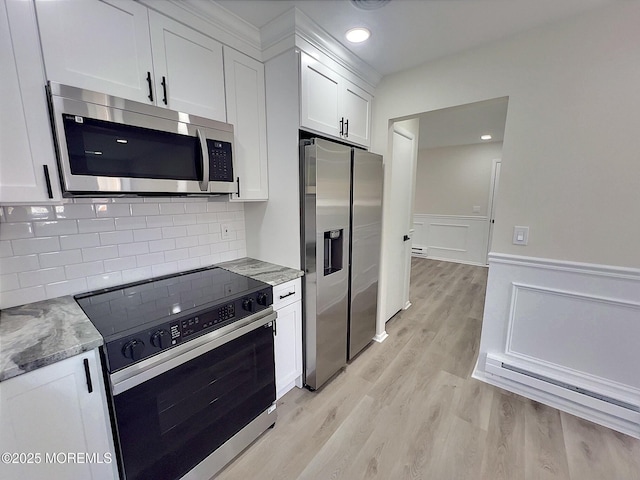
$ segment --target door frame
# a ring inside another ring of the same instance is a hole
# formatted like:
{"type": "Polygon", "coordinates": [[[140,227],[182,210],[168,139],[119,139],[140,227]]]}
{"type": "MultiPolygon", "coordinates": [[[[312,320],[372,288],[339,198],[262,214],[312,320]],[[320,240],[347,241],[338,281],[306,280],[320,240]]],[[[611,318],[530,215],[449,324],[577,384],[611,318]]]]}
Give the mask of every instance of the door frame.
{"type": "Polygon", "coordinates": [[[496,195],[500,180],[502,159],[492,159],[492,170],[490,184],[490,191],[488,209],[488,230],[486,263],[488,266],[488,256],[490,252],[493,234],[495,218],[496,195]]]}

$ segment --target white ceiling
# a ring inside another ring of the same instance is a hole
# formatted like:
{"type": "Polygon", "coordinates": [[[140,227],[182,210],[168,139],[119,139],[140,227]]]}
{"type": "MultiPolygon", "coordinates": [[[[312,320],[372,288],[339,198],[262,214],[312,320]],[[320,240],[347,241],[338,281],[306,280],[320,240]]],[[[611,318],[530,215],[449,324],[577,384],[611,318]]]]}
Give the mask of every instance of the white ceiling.
{"type": "Polygon", "coordinates": [[[424,113],[420,115],[419,148],[423,149],[459,145],[465,145],[483,143],[480,136],[484,134],[492,135],[491,142],[503,141],[507,111],[508,99],[504,97],[424,113]]]}
{"type": "Polygon", "coordinates": [[[357,9],[350,0],[218,0],[217,3],[249,23],[259,28],[295,6],[382,75],[398,72],[447,55],[459,52],[545,24],[576,15],[584,11],[622,0],[392,0],[380,9],[369,11],[357,9]],[[366,43],[357,45],[349,44],[344,38],[344,32],[355,26],[365,26],[371,30],[372,36],[366,43]]]}

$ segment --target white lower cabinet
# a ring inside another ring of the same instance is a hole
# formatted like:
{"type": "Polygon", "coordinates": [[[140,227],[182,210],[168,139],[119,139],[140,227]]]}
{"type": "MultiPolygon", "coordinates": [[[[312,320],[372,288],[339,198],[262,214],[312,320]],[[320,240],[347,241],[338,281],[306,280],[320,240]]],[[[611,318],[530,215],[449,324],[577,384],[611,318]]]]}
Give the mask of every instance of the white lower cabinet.
{"type": "Polygon", "coordinates": [[[93,350],[4,381],[0,385],[0,451],[3,455],[0,467],[0,478],[39,480],[112,480],[118,477],[103,380],[97,350],[93,350]]]}
{"type": "Polygon", "coordinates": [[[302,387],[302,318],[301,291],[301,280],[297,279],[274,287],[274,307],[278,315],[276,322],[275,343],[276,396],[277,400],[295,386],[302,387]]]}

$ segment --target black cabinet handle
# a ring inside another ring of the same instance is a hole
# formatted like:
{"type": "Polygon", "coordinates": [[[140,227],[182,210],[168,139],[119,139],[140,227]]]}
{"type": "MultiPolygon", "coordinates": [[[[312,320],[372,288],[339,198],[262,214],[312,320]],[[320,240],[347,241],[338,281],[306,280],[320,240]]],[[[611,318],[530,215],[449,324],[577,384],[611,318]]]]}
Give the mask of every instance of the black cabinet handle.
{"type": "Polygon", "coordinates": [[[86,381],[89,394],[93,392],[93,388],[92,383],[91,376],[89,368],[89,361],[85,357],[84,362],[84,368],[86,377],[86,381]]]}
{"type": "Polygon", "coordinates": [[[347,137],[348,137],[349,126],[349,122],[348,118],[345,122],[345,132],[344,136],[347,137]]]}
{"type": "Polygon", "coordinates": [[[408,235],[404,235],[403,240],[403,241],[407,241],[411,239],[410,238],[408,235]]]}
{"type": "Polygon", "coordinates": [[[340,125],[340,136],[342,136],[344,131],[344,117],[341,117],[341,119],[339,123],[340,125]]]}
{"type": "Polygon", "coordinates": [[[240,195],[240,179],[238,176],[236,181],[237,183],[237,196],[239,199],[240,195]]]}
{"type": "Polygon", "coordinates": [[[154,101],[153,96],[153,87],[152,83],[151,74],[149,70],[147,73],[147,81],[149,89],[149,93],[148,97],[151,102],[153,102],[154,101]]]}
{"type": "Polygon", "coordinates": [[[51,181],[49,172],[48,165],[43,165],[44,172],[46,185],[48,196],[49,199],[53,199],[53,195],[51,181]]]}
{"type": "Polygon", "coordinates": [[[166,77],[162,76],[162,79],[161,84],[163,88],[163,103],[168,106],[167,95],[166,77]]]}
{"type": "Polygon", "coordinates": [[[273,325],[274,332],[274,336],[277,336],[277,320],[278,319],[274,320],[273,325]]]}
{"type": "Polygon", "coordinates": [[[294,292],[290,292],[285,295],[280,295],[279,298],[282,299],[283,299],[295,294],[295,290],[294,292]]]}

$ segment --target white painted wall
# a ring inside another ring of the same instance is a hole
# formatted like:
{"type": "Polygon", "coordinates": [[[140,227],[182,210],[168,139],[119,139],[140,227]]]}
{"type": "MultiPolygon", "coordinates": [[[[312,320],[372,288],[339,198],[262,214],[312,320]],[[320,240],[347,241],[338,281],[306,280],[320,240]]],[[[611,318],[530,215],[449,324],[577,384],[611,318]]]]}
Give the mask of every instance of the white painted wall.
{"type": "Polygon", "coordinates": [[[244,210],[243,203],[229,203],[225,196],[211,198],[150,198],[76,199],[55,206],[5,206],[0,208],[0,309],[70,294],[74,294],[206,266],[246,256],[244,210]],[[230,226],[230,239],[221,239],[221,223],[230,226]]]}
{"type": "Polygon", "coordinates": [[[383,79],[377,89],[373,117],[373,151],[388,154],[388,120],[423,112],[508,95],[509,102],[503,151],[502,171],[492,251],[623,266],[640,267],[640,256],[635,239],[640,237],[640,204],[638,200],[640,136],[640,97],[637,93],[640,80],[640,2],[620,2],[575,18],[437,61],[383,79]],[[531,227],[529,245],[525,247],[511,245],[513,225],[527,225],[531,227]]]}
{"type": "Polygon", "coordinates": [[[487,216],[490,196],[490,185],[493,160],[502,158],[502,141],[483,144],[452,146],[419,150],[416,173],[416,188],[414,213],[419,214],[456,215],[466,216],[471,215],[487,216]],[[480,206],[478,213],[473,211],[474,206],[480,206]]]}

